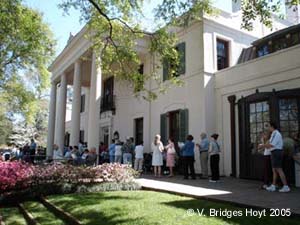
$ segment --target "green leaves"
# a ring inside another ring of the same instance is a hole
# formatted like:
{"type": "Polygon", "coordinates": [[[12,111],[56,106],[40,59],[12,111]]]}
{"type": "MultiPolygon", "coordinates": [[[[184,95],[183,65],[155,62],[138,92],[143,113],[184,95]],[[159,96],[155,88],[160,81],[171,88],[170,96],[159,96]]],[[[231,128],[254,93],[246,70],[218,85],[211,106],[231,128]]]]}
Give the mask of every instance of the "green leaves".
{"type": "Polygon", "coordinates": [[[42,22],[42,17],[40,13],[22,5],[20,1],[9,0],[0,2],[0,23],[1,27],[0,32],[0,47],[1,51],[0,58],[0,77],[1,81],[10,77],[12,73],[22,69],[22,70],[36,69],[44,70],[49,62],[54,52],[53,48],[54,44],[51,33],[47,25],[42,22]]]}
{"type": "Polygon", "coordinates": [[[54,53],[54,47],[55,43],[48,25],[43,22],[41,13],[23,5],[21,0],[7,0],[5,1],[0,1],[0,106],[3,111],[0,120],[0,127],[5,126],[16,117],[24,123],[34,126],[36,124],[37,116],[43,114],[42,112],[47,112],[47,108],[40,106],[49,85],[49,73],[47,69],[54,53]]]}
{"type": "Polygon", "coordinates": [[[253,30],[253,22],[257,19],[263,24],[269,28],[272,28],[272,14],[277,14],[280,12],[280,8],[282,3],[280,0],[276,2],[277,3],[270,5],[269,1],[263,0],[255,0],[257,1],[249,0],[243,0],[242,3],[241,7],[242,11],[242,22],[241,27],[247,30],[253,30]]]}
{"type": "MultiPolygon", "coordinates": [[[[142,10],[144,1],[142,0],[62,0],[60,6],[66,13],[71,8],[79,9],[81,13],[81,20],[87,22],[90,30],[89,37],[93,44],[93,48],[102,58],[101,64],[104,74],[108,76],[114,76],[127,81],[131,84],[133,92],[137,96],[142,95],[143,98],[151,100],[156,97],[158,93],[164,93],[170,84],[181,85],[180,78],[173,76],[181,58],[175,48],[178,41],[176,33],[171,31],[178,27],[187,27],[193,21],[197,21],[201,20],[204,14],[214,15],[219,11],[212,6],[212,0],[163,0],[156,4],[154,20],[157,25],[152,33],[144,31],[141,27],[144,17],[142,10]],[[146,57],[155,58],[153,67],[151,71],[141,76],[138,72],[139,65],[141,64],[141,53],[146,57]],[[168,61],[173,65],[168,71],[171,82],[164,82],[160,72],[164,61],[168,61]],[[137,51],[138,44],[142,39],[148,41],[147,46],[143,53],[137,51]],[[147,89],[147,82],[152,80],[158,85],[156,94],[152,89],[147,89]]],[[[242,6],[243,20],[241,26],[249,30],[253,29],[253,21],[258,19],[268,27],[272,27],[272,13],[278,13],[280,8],[280,0],[275,4],[270,5],[268,0],[242,0],[242,6]]],[[[299,1],[292,0],[290,4],[295,4],[299,1]]]]}

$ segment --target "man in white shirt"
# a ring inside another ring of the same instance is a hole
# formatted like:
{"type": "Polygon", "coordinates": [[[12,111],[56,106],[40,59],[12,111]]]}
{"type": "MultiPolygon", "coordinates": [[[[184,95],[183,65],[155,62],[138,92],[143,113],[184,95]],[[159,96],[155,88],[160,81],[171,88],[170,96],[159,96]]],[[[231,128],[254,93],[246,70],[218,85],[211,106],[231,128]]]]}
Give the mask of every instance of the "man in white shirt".
{"type": "Polygon", "coordinates": [[[53,160],[59,161],[63,159],[63,155],[61,150],[59,149],[58,145],[54,144],[53,151],[53,160]]]}
{"type": "Polygon", "coordinates": [[[271,122],[269,128],[271,133],[270,142],[262,146],[270,150],[271,152],[271,159],[273,175],[273,180],[272,184],[268,187],[265,189],[268,191],[272,191],[270,192],[276,191],[276,181],[278,176],[278,174],[283,184],[283,187],[278,191],[281,192],[289,192],[290,190],[289,186],[287,184],[286,177],[284,173],[282,168],[283,152],[283,141],[281,133],[277,130],[277,127],[275,123],[271,122]]]}
{"type": "Polygon", "coordinates": [[[144,151],[143,142],[140,143],[140,144],[135,147],[135,158],[134,169],[137,171],[142,172],[143,170],[143,157],[144,159],[143,155],[144,151]]]}

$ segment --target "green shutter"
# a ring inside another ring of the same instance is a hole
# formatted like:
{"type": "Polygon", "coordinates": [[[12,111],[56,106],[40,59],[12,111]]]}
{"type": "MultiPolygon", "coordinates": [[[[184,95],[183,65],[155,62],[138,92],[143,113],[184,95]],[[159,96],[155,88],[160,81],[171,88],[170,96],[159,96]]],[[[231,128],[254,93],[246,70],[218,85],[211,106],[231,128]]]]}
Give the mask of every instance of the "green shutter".
{"type": "Polygon", "coordinates": [[[188,109],[184,109],[179,111],[179,118],[180,122],[179,127],[179,140],[180,142],[184,142],[186,139],[186,137],[189,133],[189,126],[188,109]]]}
{"type": "Polygon", "coordinates": [[[168,80],[169,74],[169,63],[165,58],[163,61],[163,81],[168,80]]]}
{"type": "Polygon", "coordinates": [[[167,114],[161,114],[160,119],[160,130],[161,140],[165,145],[167,141],[167,114]]]}
{"type": "Polygon", "coordinates": [[[185,74],[186,70],[186,46],[185,42],[181,42],[183,43],[178,44],[177,49],[178,49],[179,59],[179,63],[178,74],[180,75],[185,74]]]}

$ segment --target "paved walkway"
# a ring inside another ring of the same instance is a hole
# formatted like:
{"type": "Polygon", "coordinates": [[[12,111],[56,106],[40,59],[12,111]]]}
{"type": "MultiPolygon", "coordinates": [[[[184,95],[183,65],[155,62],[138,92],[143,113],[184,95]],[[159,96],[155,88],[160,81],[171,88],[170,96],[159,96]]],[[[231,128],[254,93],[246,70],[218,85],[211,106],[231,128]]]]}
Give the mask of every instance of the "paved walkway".
{"type": "Polygon", "coordinates": [[[183,180],[181,176],[170,178],[165,177],[161,178],[156,178],[151,175],[144,175],[143,177],[138,179],[138,181],[143,188],[154,190],[163,191],[185,195],[197,198],[202,198],[210,200],[220,201],[233,203],[242,206],[246,206],[262,208],[290,208],[292,212],[300,216],[300,188],[292,188],[291,193],[268,192],[264,190],[260,189],[261,182],[257,181],[232,178],[230,177],[222,178],[220,183],[209,183],[208,180],[183,180]]]}

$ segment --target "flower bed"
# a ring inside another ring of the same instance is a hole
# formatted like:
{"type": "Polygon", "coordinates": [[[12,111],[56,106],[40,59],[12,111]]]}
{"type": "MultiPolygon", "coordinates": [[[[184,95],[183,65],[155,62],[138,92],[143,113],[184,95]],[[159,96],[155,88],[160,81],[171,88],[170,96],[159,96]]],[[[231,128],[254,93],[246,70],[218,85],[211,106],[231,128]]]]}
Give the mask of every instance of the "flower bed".
{"type": "Polygon", "coordinates": [[[0,203],[11,201],[14,202],[28,197],[32,198],[42,195],[65,193],[116,190],[123,190],[138,189],[139,187],[134,181],[134,179],[137,174],[132,168],[127,165],[113,164],[105,164],[94,167],[76,167],[71,165],[57,164],[59,163],[33,166],[33,165],[20,162],[0,162],[0,203]]]}

